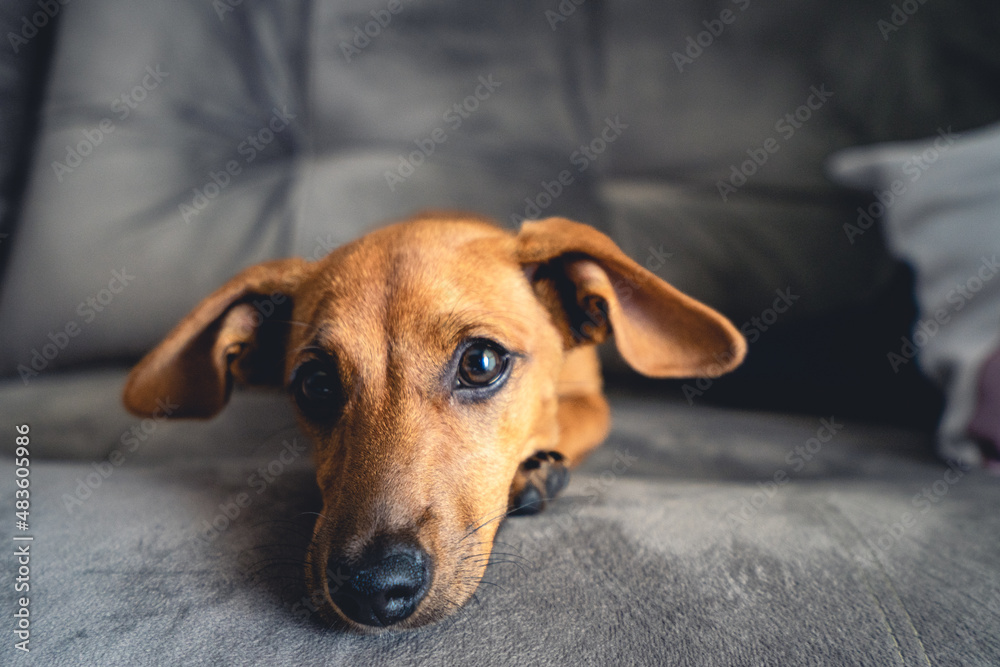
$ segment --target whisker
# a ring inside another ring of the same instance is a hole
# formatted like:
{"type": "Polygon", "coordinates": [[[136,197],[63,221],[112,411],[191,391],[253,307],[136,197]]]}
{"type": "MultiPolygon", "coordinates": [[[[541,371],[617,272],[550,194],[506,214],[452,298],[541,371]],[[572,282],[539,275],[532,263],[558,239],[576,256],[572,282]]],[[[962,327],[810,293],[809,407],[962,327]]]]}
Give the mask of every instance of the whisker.
{"type": "Polygon", "coordinates": [[[302,583],[300,578],[289,575],[273,574],[265,576],[267,570],[261,570],[263,571],[248,573],[251,579],[261,581],[273,582],[282,581],[292,582],[298,585],[302,583]]]}
{"type": "Polygon", "coordinates": [[[509,564],[514,566],[520,571],[522,575],[527,576],[528,572],[522,564],[512,561],[491,561],[486,564],[489,565],[504,565],[509,564]]]}
{"type": "Polygon", "coordinates": [[[277,543],[269,543],[259,544],[245,548],[242,552],[256,551],[254,550],[272,549],[276,550],[283,549],[291,549],[297,551],[303,550],[298,545],[282,542],[277,543]]]}
{"type": "Polygon", "coordinates": [[[301,579],[303,575],[301,565],[301,561],[297,561],[272,559],[273,560],[243,564],[241,570],[246,573],[255,574],[266,572],[270,572],[276,575],[282,575],[293,576],[301,579]]]}
{"type": "Polygon", "coordinates": [[[257,567],[268,566],[273,564],[296,565],[301,565],[303,561],[299,558],[281,557],[263,558],[263,557],[258,560],[255,560],[252,565],[257,567]]]}
{"type": "Polygon", "coordinates": [[[460,543],[483,528],[490,523],[497,520],[502,519],[509,515],[515,509],[520,509],[518,508],[506,508],[497,514],[497,515],[485,520],[477,526],[469,531],[458,541],[460,543]]]}
{"type": "Polygon", "coordinates": [[[494,549],[491,553],[496,556],[504,556],[512,558],[520,559],[524,561],[529,561],[529,559],[520,553],[512,552],[501,551],[494,549]]]}
{"type": "Polygon", "coordinates": [[[307,327],[311,327],[314,326],[310,323],[295,320],[279,319],[275,319],[270,321],[272,321],[276,323],[291,324],[307,327]]]}
{"type": "Polygon", "coordinates": [[[248,579],[260,583],[283,583],[285,590],[292,588],[301,589],[301,579],[295,577],[278,575],[268,575],[265,573],[256,573],[248,579]]]}
{"type": "Polygon", "coordinates": [[[506,556],[514,558],[520,558],[526,561],[529,559],[520,554],[501,551],[495,550],[475,553],[464,556],[461,560],[465,560],[480,557],[487,557],[491,555],[506,556]]]}
{"type": "Polygon", "coordinates": [[[294,523],[273,521],[265,521],[248,525],[253,528],[259,528],[269,526],[271,531],[276,532],[280,529],[284,533],[293,535],[297,538],[305,538],[311,536],[312,530],[302,525],[298,525],[294,523]]]}
{"type": "Polygon", "coordinates": [[[266,575],[275,578],[284,578],[293,579],[301,583],[302,579],[302,573],[296,569],[293,571],[283,568],[277,568],[271,565],[252,568],[247,568],[244,573],[253,577],[258,577],[266,575]]]}

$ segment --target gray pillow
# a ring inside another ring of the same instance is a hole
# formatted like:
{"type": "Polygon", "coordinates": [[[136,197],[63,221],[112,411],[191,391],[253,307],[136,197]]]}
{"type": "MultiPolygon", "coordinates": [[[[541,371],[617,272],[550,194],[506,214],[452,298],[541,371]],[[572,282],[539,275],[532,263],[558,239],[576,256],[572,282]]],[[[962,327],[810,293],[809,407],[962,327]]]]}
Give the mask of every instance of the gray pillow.
{"type": "Polygon", "coordinates": [[[877,232],[876,226],[882,225],[891,250],[915,268],[919,319],[910,335],[901,337],[896,346],[886,351],[885,372],[896,372],[907,364],[916,363],[946,390],[946,407],[939,429],[939,453],[946,458],[968,463],[981,462],[982,456],[977,444],[968,434],[968,425],[976,408],[977,388],[983,365],[1000,340],[1000,131],[1000,124],[976,131],[959,133],[943,126],[937,136],[921,141],[848,149],[832,157],[829,171],[843,183],[872,192],[873,202],[857,210],[853,219],[842,226],[847,242],[853,243],[877,232]]]}

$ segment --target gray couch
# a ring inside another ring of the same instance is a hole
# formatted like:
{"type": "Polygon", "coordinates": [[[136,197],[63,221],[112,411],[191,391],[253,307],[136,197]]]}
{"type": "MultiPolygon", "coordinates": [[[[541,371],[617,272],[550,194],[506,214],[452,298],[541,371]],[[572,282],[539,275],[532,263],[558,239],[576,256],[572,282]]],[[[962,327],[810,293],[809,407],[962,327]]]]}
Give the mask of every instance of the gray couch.
{"type": "MultiPolygon", "coordinates": [[[[946,461],[935,455],[934,428],[944,400],[913,362],[893,371],[886,359],[918,317],[911,270],[887,251],[877,225],[856,239],[844,234],[875,186],[846,190],[828,177],[827,158],[843,148],[972,130],[1000,119],[1000,10],[986,3],[763,2],[667,3],[551,0],[527,3],[390,2],[10,1],[0,11],[7,48],[0,50],[0,258],[0,423],[4,427],[0,499],[14,513],[16,424],[30,424],[30,531],[0,521],[0,538],[31,535],[30,654],[12,641],[21,594],[8,585],[0,596],[9,627],[0,654],[2,664],[624,664],[747,665],[1000,664],[999,486],[970,448],[946,461]],[[315,257],[387,220],[429,207],[475,210],[512,227],[522,218],[558,214],[596,225],[656,274],[729,315],[751,341],[746,367],[718,381],[647,382],[629,374],[607,356],[615,427],[608,441],[575,474],[561,499],[539,516],[507,520],[477,598],[444,623],[415,631],[360,638],[325,628],[304,597],[301,562],[319,500],[303,436],[296,429],[286,396],[247,389],[213,422],[142,421],[126,414],[118,399],[127,368],[198,301],[244,265],[288,254],[315,257]]],[[[12,581],[18,565],[10,555],[1,561],[12,581]]]]}

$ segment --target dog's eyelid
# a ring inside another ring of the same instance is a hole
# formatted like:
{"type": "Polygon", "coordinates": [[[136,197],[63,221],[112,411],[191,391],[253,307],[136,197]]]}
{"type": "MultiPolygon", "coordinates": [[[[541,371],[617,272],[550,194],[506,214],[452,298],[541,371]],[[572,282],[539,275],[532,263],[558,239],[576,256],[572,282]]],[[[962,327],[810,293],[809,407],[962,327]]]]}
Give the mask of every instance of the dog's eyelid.
{"type": "Polygon", "coordinates": [[[326,348],[316,343],[312,343],[302,347],[298,350],[298,354],[301,356],[328,358],[335,356],[326,348]]]}
{"type": "Polygon", "coordinates": [[[524,356],[522,352],[511,348],[508,344],[499,340],[495,337],[487,335],[474,335],[465,338],[457,345],[453,353],[455,358],[460,359],[465,352],[477,345],[485,345],[497,348],[505,357],[514,358],[520,358],[524,356]]]}
{"type": "Polygon", "coordinates": [[[512,356],[521,356],[524,354],[518,348],[518,346],[507,340],[505,336],[492,330],[481,327],[469,327],[461,332],[456,338],[457,342],[454,346],[454,354],[461,354],[462,352],[478,342],[483,342],[493,344],[500,348],[512,356]]]}
{"type": "Polygon", "coordinates": [[[287,378],[288,383],[292,381],[297,370],[306,364],[313,362],[320,362],[329,364],[335,368],[339,365],[337,355],[321,345],[314,343],[309,343],[297,349],[290,367],[291,369],[287,378]]]}

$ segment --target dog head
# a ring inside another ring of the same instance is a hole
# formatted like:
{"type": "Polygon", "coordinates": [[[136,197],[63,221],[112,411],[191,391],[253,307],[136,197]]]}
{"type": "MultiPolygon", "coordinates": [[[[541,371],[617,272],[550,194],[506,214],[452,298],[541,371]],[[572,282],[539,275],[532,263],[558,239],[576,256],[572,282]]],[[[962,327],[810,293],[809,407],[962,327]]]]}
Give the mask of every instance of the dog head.
{"type": "Polygon", "coordinates": [[[537,451],[552,449],[558,438],[556,386],[567,354],[576,347],[599,342],[612,333],[623,358],[642,373],[658,377],[717,375],[739,364],[746,348],[741,336],[723,316],[682,294],[626,257],[607,237],[589,227],[558,218],[525,224],[516,235],[477,219],[428,216],[377,230],[315,262],[289,258],[249,267],[199,304],[131,373],[124,392],[125,405],[139,416],[154,413],[159,398],[181,405],[172,417],[212,417],[225,406],[234,383],[283,386],[296,404],[301,426],[311,437],[323,504],[306,558],[306,581],[326,618],[363,631],[415,627],[440,619],[466,602],[480,583],[519,463],[537,451]]]}

